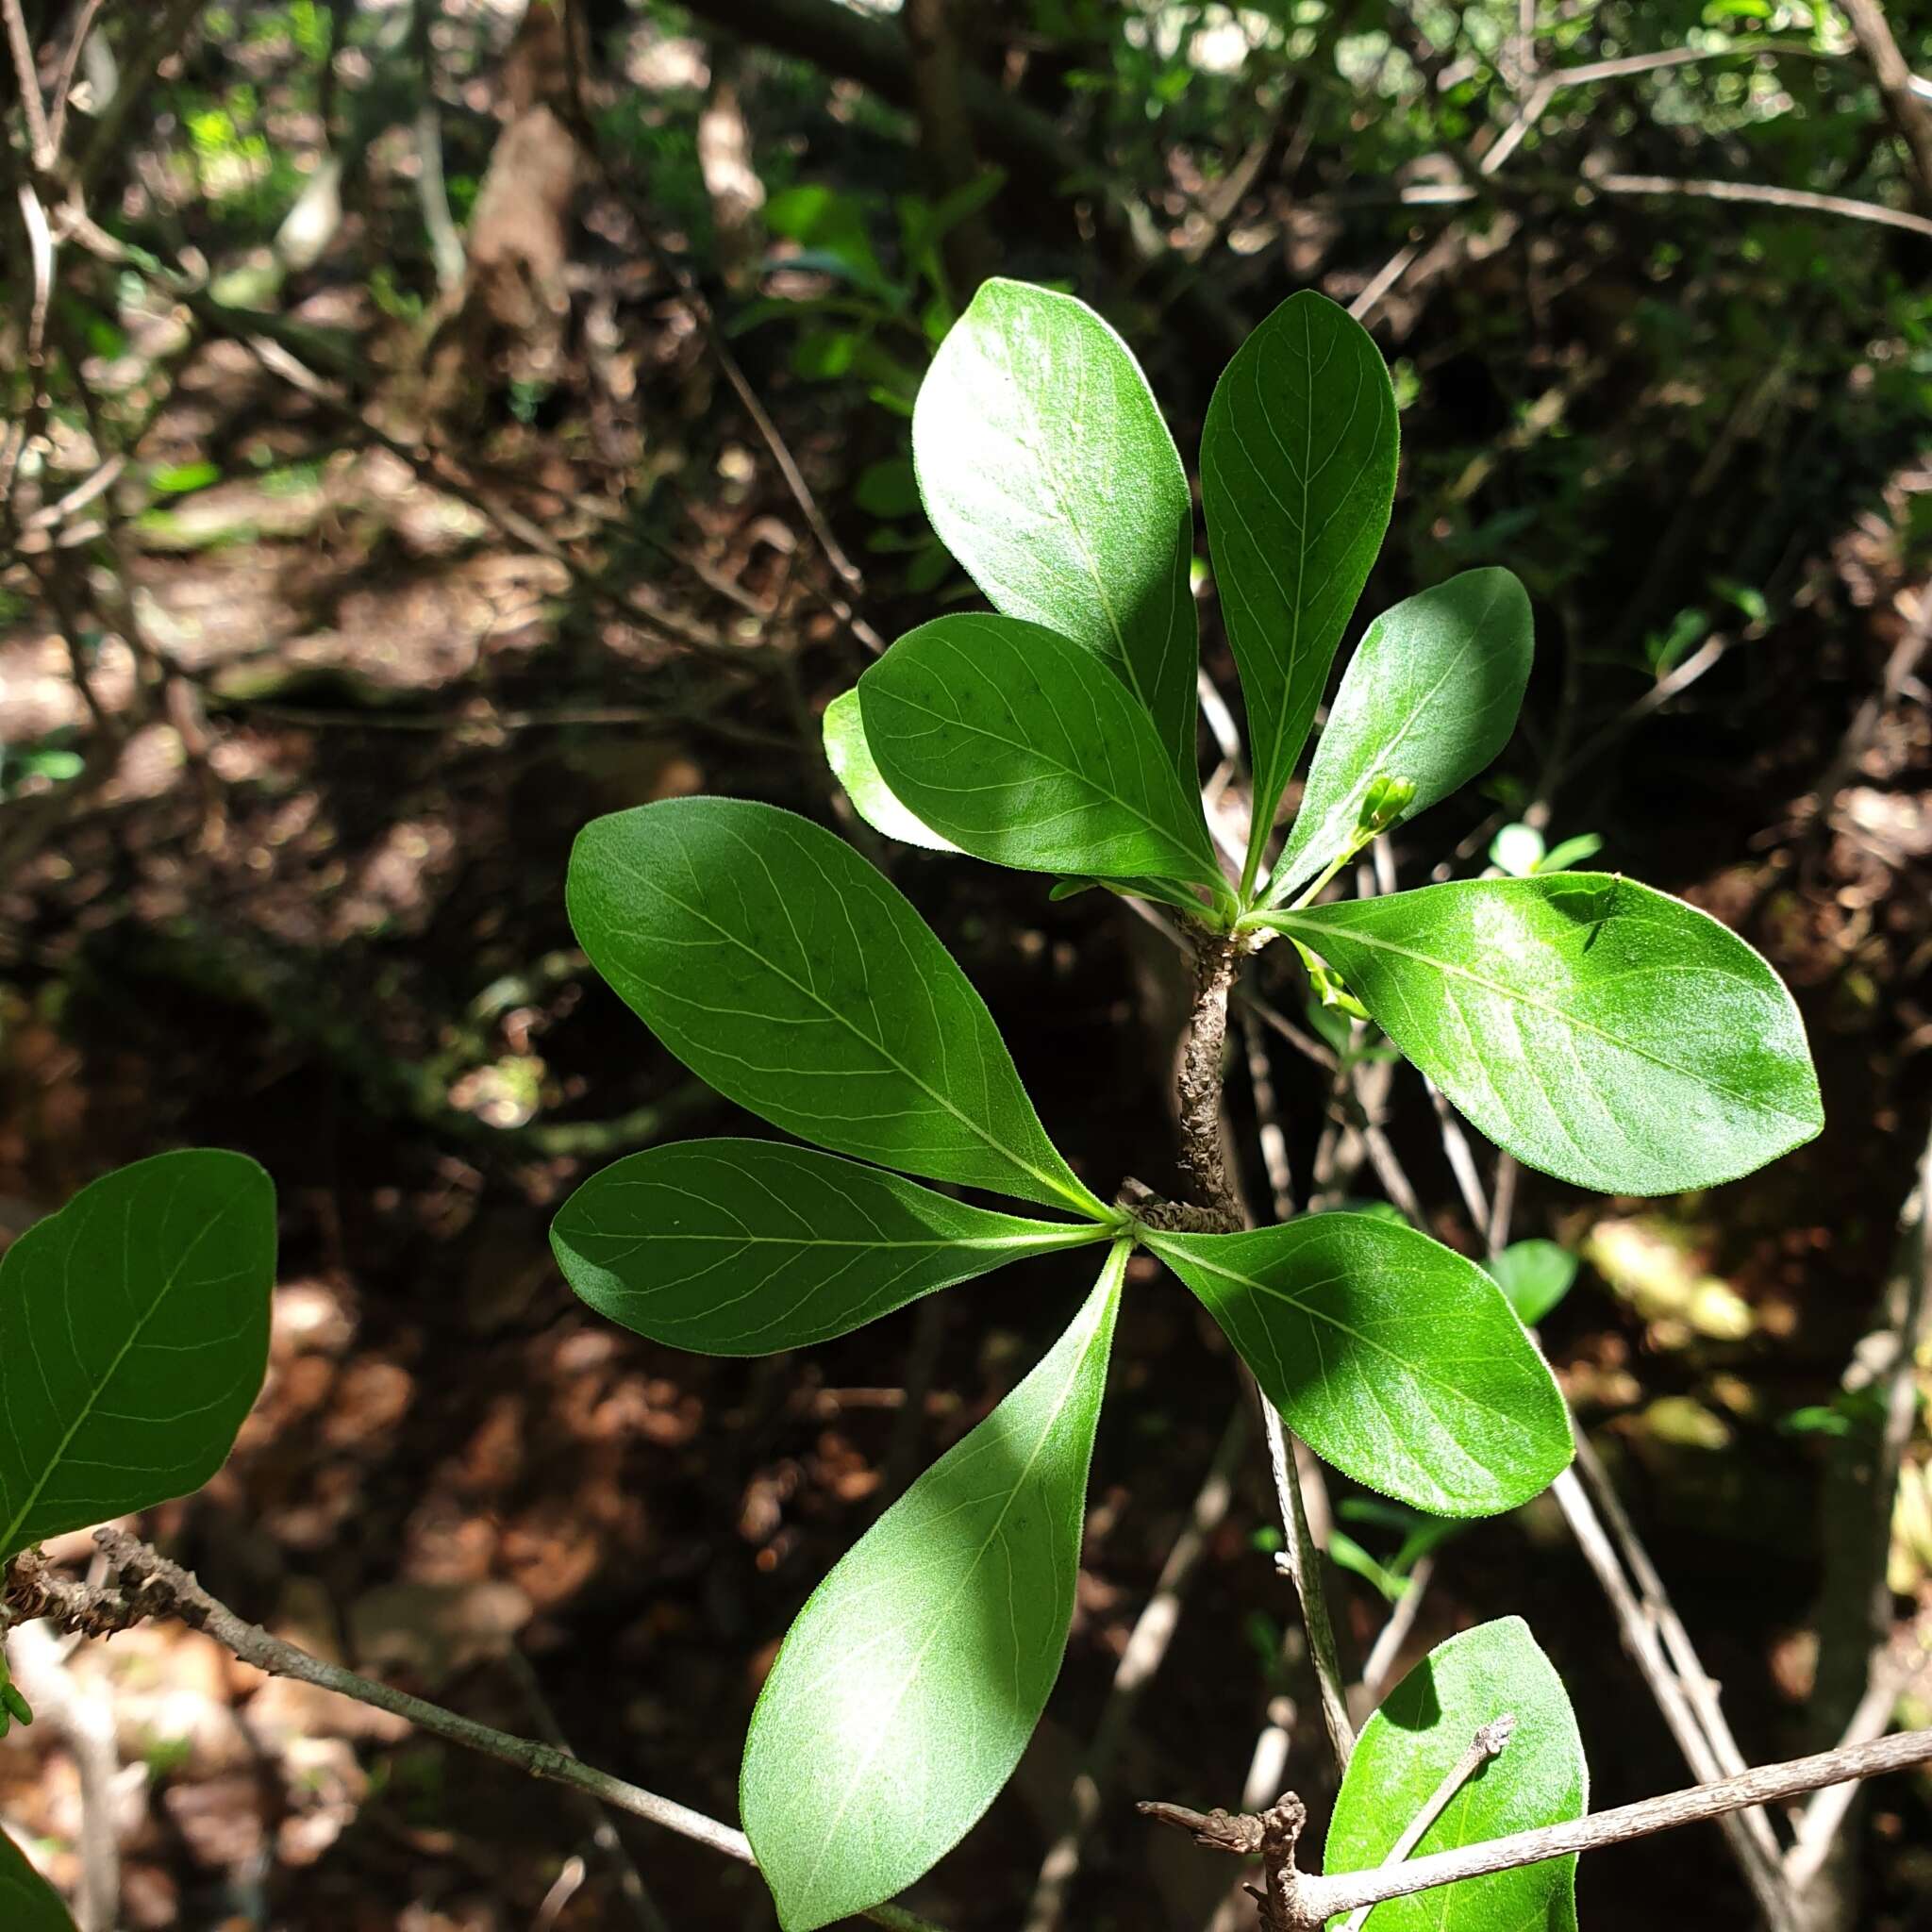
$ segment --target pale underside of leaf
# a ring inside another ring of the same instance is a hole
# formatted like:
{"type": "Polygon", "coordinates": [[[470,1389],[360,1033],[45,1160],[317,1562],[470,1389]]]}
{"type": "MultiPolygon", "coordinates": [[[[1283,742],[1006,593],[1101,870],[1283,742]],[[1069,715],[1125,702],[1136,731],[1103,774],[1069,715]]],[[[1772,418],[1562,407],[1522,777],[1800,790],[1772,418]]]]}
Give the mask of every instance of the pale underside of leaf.
{"type": "Polygon", "coordinates": [[[935,852],[957,854],[962,849],[929,827],[897,799],[877,768],[865,737],[858,695],[856,687],[834,699],[824,714],[822,736],[829,765],[859,816],[882,835],[935,852]]]}
{"type": "Polygon", "coordinates": [[[1140,368],[1120,337],[1094,312],[1072,297],[994,277],[986,282],[941,347],[919,393],[913,423],[913,461],[933,527],[1000,612],[1053,627],[1103,659],[1146,709],[1174,771],[1194,783],[1197,623],[1190,583],[1192,515],[1185,472],[1140,368]]]}
{"type": "Polygon", "coordinates": [[[1086,653],[1053,631],[994,614],[961,614],[937,619],[902,638],[859,681],[867,741],[891,792],[924,822],[980,858],[1033,869],[1107,877],[1148,875],[1214,884],[1220,876],[1196,793],[1184,790],[1163,755],[1150,722],[1132,697],[1086,653]]]}
{"type": "Polygon", "coordinates": [[[1716,1184],[1750,1171],[1814,1136],[1824,1120],[1801,1022],[1790,994],[1755,952],[1704,913],[1619,876],[1573,873],[1523,879],[1455,882],[1390,896],[1267,916],[1338,970],[1392,1040],[1492,1141],[1530,1165],[1599,1191],[1655,1194],[1716,1184]]]}
{"type": "Polygon", "coordinates": [[[741,1817],[788,1932],[804,1932],[880,1903],[913,1882],[960,1839],[1006,1783],[1027,1742],[1060,1665],[1077,1577],[1087,1474],[1127,1247],[1117,1244],[1082,1311],[1046,1357],[991,1415],[916,1482],[824,1581],[794,1623],[755,1711],[741,1783],[741,1817]]]}
{"type": "Polygon", "coordinates": [[[188,1149],[135,1163],[93,1182],[58,1213],[26,1229],[0,1263],[0,1558],[36,1541],[191,1491],[218,1470],[259,1388],[265,1368],[275,1244],[274,1192],[265,1173],[241,1155],[188,1149]]]}
{"type": "Polygon", "coordinates": [[[595,967],[675,1055],[719,1091],[791,1133],[864,1160],[1110,1218],[1049,1142],[989,1012],[947,952],[902,895],[839,839],[794,814],[744,801],[697,797],[645,807],[594,822],[578,836],[567,887],[572,923],[595,967]]]}
{"type": "Polygon", "coordinates": [[[829,1155],[772,1141],[717,1139],[650,1149],[615,1163],[586,1181],[555,1218],[551,1241],[563,1273],[580,1297],[615,1322],[657,1341],[714,1355],[753,1356],[808,1345],[848,1332],[923,1295],[1030,1257],[1105,1241],[1110,1232],[1104,1224],[1034,1222],[959,1203],[903,1178],[829,1155]]]}

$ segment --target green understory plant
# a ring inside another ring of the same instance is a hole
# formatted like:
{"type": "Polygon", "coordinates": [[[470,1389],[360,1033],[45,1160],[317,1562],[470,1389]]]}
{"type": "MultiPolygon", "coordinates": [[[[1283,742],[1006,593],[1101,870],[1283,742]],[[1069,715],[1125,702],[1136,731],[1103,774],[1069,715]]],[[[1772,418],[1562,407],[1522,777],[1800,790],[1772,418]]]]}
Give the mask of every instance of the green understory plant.
{"type": "MultiPolygon", "coordinates": [[[[853,847],[812,821],[746,799],[684,797],[594,820],[577,838],[566,886],[571,923],[596,970],[688,1068],[791,1140],[725,1138],[651,1148],[591,1175],[556,1215],[552,1244],[566,1279],[591,1307],[655,1341],[730,1357],[806,1347],[1025,1257],[1092,1248],[1099,1267],[1056,1343],[994,1410],[909,1486],[810,1596],[780,1651],[753,1714],[741,1779],[742,1824],[788,1932],[881,1907],[957,1844],[1009,1778],[1057,1678],[1074,1600],[1088,1474],[1129,1256],[1144,1248],[1203,1304],[1287,1424],[1347,1476],[1426,1518],[1493,1516],[1538,1495],[1572,1460],[1572,1420],[1528,1328],[1569,1284],[1563,1257],[1523,1243],[1485,1269],[1386,1213],[1334,1211],[1246,1228],[1218,1124],[1226,995],[1245,957],[1286,940],[1329,1008],[1369,1020],[1502,1150],[1576,1185],[1634,1195],[1707,1186],[1753,1170],[1820,1130],[1820,1094],[1792,1000],[1750,947],[1690,906],[1615,874],[1530,870],[1353,900],[1330,891],[1363,847],[1477,775],[1510,738],[1531,663],[1531,608],[1508,572],[1466,570],[1371,622],[1336,691],[1279,849],[1274,825],[1391,514],[1396,480],[1396,409],[1386,364],[1363,329],[1315,293],[1291,296],[1235,355],[1213,395],[1199,458],[1211,561],[1246,703],[1253,818],[1238,866],[1223,869],[1199,790],[1192,505],[1182,463],[1136,362],[1104,321],[1074,298],[994,280],[947,336],[917,399],[912,445],[926,514],[994,608],[942,616],[900,638],[826,713],[826,753],[861,815],[908,844],[1047,874],[1056,893],[1101,888],[1179,914],[1198,957],[1199,987],[1180,1096],[1191,1199],[1162,1202],[1133,1183],[1099,1191],[1057,1149],[984,1003],[907,898],[853,847]]],[[[46,1537],[192,1489],[220,1462],[260,1379],[274,1239],[272,1190],[240,1156],[191,1151],[109,1174],[19,1241],[0,1267],[0,1561],[46,1537]]],[[[1507,1617],[1443,1643],[1398,1686],[1360,1737],[1327,1831],[1328,1874],[1378,1865],[1494,1719],[1516,1719],[1507,1752],[1466,1779],[1411,1851],[1419,1855],[1582,1816],[1588,1775],[1568,1697],[1524,1624],[1507,1617]]],[[[1378,1906],[1375,1926],[1511,1927],[1574,1925],[1574,1856],[1459,1879],[1452,1890],[1378,1906]]]]}
{"type": "MultiPolygon", "coordinates": [[[[983,1005],[916,912],[878,872],[828,832],[766,805],[710,797],[673,801],[598,820],[581,834],[569,871],[571,921],[595,967],[677,1057],[731,1100],[824,1152],[743,1140],[647,1150],[590,1179],[558,1215],[552,1239],[565,1275],[591,1305],[650,1338],[728,1355],[815,1342],[1025,1254],[1104,1247],[1098,1278],[1058,1343],[998,1408],[909,1488],[811,1596],[780,1652],[754,1714],[741,1781],[743,1822],[789,1932],[804,1932],[892,1897],[960,1839],[1011,1774],[1057,1675],[1071,1612],[1089,1464],[1127,1254],[1144,1246],[1201,1300],[1290,1425],[1347,1475],[1415,1509],[1452,1519],[1502,1512],[1539,1493],[1571,1460],[1568,1410],[1511,1298],[1541,1313],[1562,1290],[1521,1255],[1492,1276],[1407,1224],[1345,1211],[1243,1229],[1219,1140],[1219,1050],[1228,983],[1241,957],[1285,937],[1325,1000],[1372,1021],[1493,1141],[1527,1163],[1589,1188],[1644,1194],[1708,1185],[1751,1170],[1818,1132],[1823,1116],[1802,1028],[1789,994],[1747,945],[1691,907],[1615,875],[1569,872],[1454,882],[1365,901],[1324,896],[1363,846],[1477,775],[1509,739],[1531,664],[1529,600],[1508,572],[1472,569],[1393,607],[1370,625],[1335,694],[1286,840],[1273,852],[1274,822],[1392,508],[1397,416],[1386,364],[1363,329],[1317,294],[1291,297],[1234,357],[1209,406],[1199,462],[1212,564],[1247,706],[1253,825],[1237,874],[1224,871],[1200,799],[1192,505],[1181,459],[1130,352],[1100,318],[1072,297],[993,280],[943,341],[914,409],[914,460],[927,516],[994,608],[942,616],[900,638],[826,713],[826,753],[858,812],[888,836],[1151,901],[1186,920],[1203,969],[1182,1108],[1195,1200],[1103,1199],[1056,1151],[983,1005]],[[1054,1218],[968,1205],[901,1175],[999,1193],[1054,1218]]],[[[1372,1724],[1330,1829],[1330,1862],[1378,1861],[1415,1810],[1388,1793],[1434,1788],[1485,1719],[1509,1708],[1523,1724],[1515,1756],[1434,1827],[1424,1848],[1580,1814],[1584,1764],[1560,1686],[1522,1624],[1507,1620],[1446,1645],[1401,1690],[1435,1720],[1372,1724]]],[[[1574,1907],[1562,1861],[1464,1882],[1468,1924],[1557,1923],[1574,1907]]]]}

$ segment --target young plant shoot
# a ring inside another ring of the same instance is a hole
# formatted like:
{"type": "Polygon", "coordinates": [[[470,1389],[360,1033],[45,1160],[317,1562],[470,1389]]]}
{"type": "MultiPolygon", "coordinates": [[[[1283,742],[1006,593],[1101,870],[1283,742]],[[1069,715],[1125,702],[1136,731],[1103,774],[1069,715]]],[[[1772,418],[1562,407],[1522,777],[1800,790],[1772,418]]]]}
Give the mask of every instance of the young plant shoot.
{"type": "MultiPolygon", "coordinates": [[[[586,1301],[646,1337],[721,1354],[756,1354],[815,1342],[1024,1256],[1091,1245],[1106,1257],[1059,1341],[1000,1406],[907,1491],[819,1588],[796,1621],[758,1699],[742,1764],[742,1821],[788,1932],[807,1932],[891,1899],[959,1841],[1009,1777],[1051,1689],[1067,1639],[1089,1463],[1128,1252],[1145,1246],[1202,1302],[1291,1427],[1350,1478],[1442,1518],[1499,1513],[1541,1492],[1572,1459],[1569,1411],[1515,1305],[1494,1276],[1407,1224],[1337,1212],[1252,1230],[1102,1198],[1060,1157],[979,996],[897,889],[831,833],[774,807],[702,796],[643,807],[587,826],[569,868],[570,916],[591,962],[674,1053],[729,1099],[824,1152],[743,1140],[649,1149],[587,1181],[555,1221],[558,1263],[586,1301]],[[987,1191],[1052,1218],[967,1205],[902,1175],[987,1191]]],[[[1156,901],[1235,958],[1286,936],[1329,996],[1374,1022],[1498,1145],[1532,1166],[1599,1190],[1656,1194],[1749,1172],[1819,1131],[1820,1097],[1793,1002],[1751,949],[1691,907],[1617,877],[1578,872],[1435,886],[1360,902],[1324,896],[1364,846],[1479,774],[1510,738],[1531,665],[1531,607],[1509,572],[1473,569],[1395,605],[1371,623],[1339,686],[1286,838],[1273,854],[1275,821],[1391,515],[1397,468],[1395,399],[1367,332],[1319,294],[1291,297],[1237,353],[1213,395],[1200,457],[1210,552],[1248,713],[1254,824],[1238,877],[1222,868],[1200,799],[1191,509],[1182,463],[1137,362],[1102,319],[1071,296],[991,280],[944,341],[916,402],[913,456],[928,517],[993,608],[941,616],[901,637],[825,714],[826,754],[859,815],[891,839],[1156,901]]],[[[1329,1836],[1333,1869],[1377,1862],[1480,1724],[1508,1708],[1519,1721],[1508,1750],[1428,1827],[1428,1849],[1580,1814],[1586,1772],[1562,1687],[1520,1621],[1506,1620],[1446,1643],[1392,1695],[1417,1710],[1371,1722],[1329,1836]]],[[[1559,1863],[1467,1884],[1472,1924],[1569,1923],[1571,1867],[1559,1863]]],[[[1523,1307],[1550,1305],[1513,1277],[1523,1307]]]]}
{"type": "MultiPolygon", "coordinates": [[[[1524,1242],[1485,1269],[1383,1213],[1332,1212],[1244,1229],[1225,1199],[1176,1204],[1090,1184],[1061,1156],[980,995],[900,891],[831,830],[767,804],[691,796],[599,818],[578,836],[566,882],[570,920],[594,968],[692,1073],[791,1140],[723,1139],[649,1148],[591,1176],[554,1219],[556,1259],[586,1303],[638,1334],[684,1349],[747,1357],[815,1344],[1024,1257],[1060,1253],[1068,1324],[1037,1366],[882,1514],[801,1610],[758,1698],[741,1764],[741,1821],[787,1932],[807,1932],[891,1900],[957,1845],[1009,1779],[1056,1682],[1074,1607],[1090,1465],[1130,1256],[1142,1247],[1202,1303],[1289,1426],[1352,1480],[1438,1519],[1492,1516],[1538,1495],[1573,1458],[1570,1413],[1528,1328],[1569,1286],[1568,1257],[1524,1242]]],[[[917,397],[913,454],[927,515],[992,608],[941,616],[900,638],[825,714],[826,756],[863,819],[949,865],[973,858],[1158,903],[1228,978],[1243,957],[1286,938],[1324,999],[1371,1021],[1501,1150],[1567,1182],[1633,1195],[1699,1188],[1755,1170],[1820,1131],[1820,1093],[1793,1001],[1761,958],[1702,911],[1617,874],[1539,869],[1351,900],[1331,890],[1358,852],[1480,774],[1510,738],[1531,665],[1531,606],[1507,570],[1467,570],[1375,616],[1341,677],[1284,838],[1276,820],[1390,519],[1397,476],[1397,409],[1386,364],[1365,330],[1317,293],[1291,296],[1236,354],[1215,389],[1199,456],[1210,558],[1245,701],[1254,809],[1241,864],[1224,869],[1202,806],[1191,511],[1186,473],[1145,379],[1119,336],[1073,297],[992,280],[948,334],[917,397]]],[[[113,1173],[19,1239],[0,1265],[0,1555],[193,1489],[222,1462],[263,1377],[275,1225],[269,1180],[239,1155],[191,1150],[113,1173]]],[[[1564,1688],[1520,1620],[1457,1635],[1413,1670],[1361,1733],[1326,1838],[1329,1874],[1376,1867],[1420,1817],[1419,1855],[1581,1816],[1588,1774],[1564,1688]]],[[[1573,1857],[1479,1877],[1377,1908],[1374,1925],[1545,1926],[1574,1925],[1573,1857]]],[[[0,1916],[33,1932],[67,1924],[54,1896],[0,1836],[0,1916]]]]}

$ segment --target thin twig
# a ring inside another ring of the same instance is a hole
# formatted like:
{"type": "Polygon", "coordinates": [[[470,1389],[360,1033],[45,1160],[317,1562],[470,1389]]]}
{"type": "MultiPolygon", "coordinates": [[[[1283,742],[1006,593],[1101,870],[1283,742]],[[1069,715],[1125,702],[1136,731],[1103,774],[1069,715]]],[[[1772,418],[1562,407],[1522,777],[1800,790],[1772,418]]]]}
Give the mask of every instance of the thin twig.
{"type": "Polygon", "coordinates": [[[1584,176],[1587,186],[1600,193],[1622,196],[1652,196],[1706,199],[1724,203],[1766,206],[1792,211],[1831,216],[1890,226],[1932,239],[1932,219],[1878,204],[1836,195],[1762,184],[1655,175],[1606,174],[1584,176]]]}
{"type": "MultiPolygon", "coordinates": [[[[851,599],[865,594],[865,578],[837,540],[786,440],[731,351],[708,300],[688,270],[658,242],[649,208],[607,156],[583,94],[582,78],[575,57],[575,36],[567,30],[569,108],[575,135],[597,170],[607,191],[624,206],[645,251],[677,293],[705,338],[710,353],[768,450],[820,551],[851,599]]],[[[850,632],[872,653],[882,653],[886,642],[842,595],[832,598],[834,610],[850,632]]]]}
{"type": "Polygon", "coordinates": [[[85,1691],[69,1673],[62,1648],[43,1621],[19,1624],[8,1635],[14,1673],[35,1711],[58,1731],[72,1752],[79,1787],[81,1882],[75,1922],[79,1932],[111,1932],[118,1920],[120,1898],[120,1860],[117,1838],[115,1788],[120,1770],[112,1708],[100,1691],[85,1691]]]}
{"type": "Polygon", "coordinates": [[[52,142],[35,57],[20,0],[0,0],[0,15],[4,15],[5,26],[26,125],[32,163],[39,172],[52,168],[57,153],[52,142]]]}
{"type": "MultiPolygon", "coordinates": [[[[392,1713],[424,1731],[500,1760],[532,1776],[562,1784],[741,1862],[757,1865],[745,1834],[693,1809],[593,1768],[556,1746],[507,1734],[311,1655],[242,1618],[208,1592],[193,1576],[125,1531],[106,1526],[93,1535],[122,1578],[118,1604],[108,1592],[54,1578],[35,1565],[23,1575],[19,1558],[9,1582],[25,1615],[48,1617],[61,1627],[94,1635],[145,1616],[168,1615],[204,1632],[242,1661],[270,1675],[290,1677],[392,1713]]],[[[882,1906],[862,1915],[897,1932],[939,1932],[931,1924],[897,1907],[882,1906]]]]}
{"type": "MultiPolygon", "coordinates": [[[[645,1886],[639,1870],[604,1806],[585,1791],[573,1794],[578,1800],[594,1844],[615,1872],[620,1891],[644,1932],[671,1932],[665,1918],[645,1886]]],[[[545,1740],[572,1756],[576,1756],[530,1661],[522,1649],[511,1644],[505,1658],[545,1740]]]]}
{"type": "MultiPolygon", "coordinates": [[[[1708,1786],[1724,1774],[1713,1744],[1699,1721],[1684,1684],[1666,1657],[1655,1624],[1639,1601],[1574,1468],[1560,1474],[1551,1489],[1583,1554],[1611,1605],[1627,1652],[1639,1668],[1692,1775],[1708,1786]]],[[[1781,1854],[1767,1815],[1759,1808],[1744,1805],[1724,1807],[1723,1829],[1769,1924],[1780,1932],[1793,1924],[1783,1878],[1781,1854]]]]}
{"type": "Polygon", "coordinates": [[[1318,1928],[1339,1913],[1490,1874],[1604,1848],[1690,1824],[1726,1817],[1743,1808],[1765,1806],[1837,1784],[1905,1771],[1932,1761],[1932,1730],[1922,1730],[1748,1771],[1741,1774],[1550,1826],[1433,1854],[1403,1864],[1366,1873],[1302,1877],[1307,1925],[1318,1928]]]}
{"type": "MultiPolygon", "coordinates": [[[[1880,1734],[1889,1724],[1907,1684],[1925,1665],[1924,1654],[1902,1665],[1893,1654],[1890,1600],[1885,1579],[1900,1472],[1919,1412],[1918,1359],[1932,1324],[1932,1135],[1927,1136],[1903,1215],[1900,1260],[1883,1296],[1890,1357],[1868,1370],[1862,1345],[1842,1382],[1847,1392],[1878,1397],[1882,1424],[1866,1443],[1840,1443],[1825,1495],[1835,1520],[1828,1544],[1826,1598],[1817,1624],[1824,1651],[1814,1700],[1828,1713],[1843,1708],[1842,1671],[1834,1654],[1841,1647],[1865,1678],[1839,1741],[1848,1745],[1880,1734]]],[[[1806,1807],[1784,1862],[1787,1879],[1801,1905],[1824,1874],[1856,1791],[1824,1790],[1806,1807]]]]}
{"type": "Polygon", "coordinates": [[[1444,1151],[1474,1228],[1480,1234],[1487,1231],[1491,1218],[1491,1206],[1481,1181],[1469,1141],[1456,1114],[1433,1081],[1424,1078],[1438,1122],[1444,1151]]]}
{"type": "Polygon", "coordinates": [[[85,146],[80,150],[74,169],[74,187],[83,200],[102,169],[123,151],[125,123],[148,88],[162,62],[180,47],[206,0],[173,0],[153,32],[135,55],[123,62],[115,92],[95,120],[85,146]]]}
{"type": "MultiPolygon", "coordinates": [[[[1464,1785],[1491,1760],[1504,1753],[1516,1725],[1514,1714],[1505,1713],[1477,1728],[1471,1744],[1446,1774],[1397,1840],[1383,1862],[1385,1868],[1399,1865],[1407,1860],[1431,1826],[1464,1785]]],[[[1341,1932],[1359,1932],[1373,1907],[1364,1904],[1350,1914],[1341,1932]]]]}
{"type": "Polygon", "coordinates": [[[75,21],[70,42],[56,77],[49,99],[49,146],[56,161],[64,143],[66,118],[80,58],[104,0],[84,0],[75,21]]]}
{"type": "Polygon", "coordinates": [[[1355,1741],[1336,1643],[1320,1571],[1322,1555],[1310,1532],[1305,1500],[1285,1424],[1257,1384],[1254,1386],[1261,1407],[1272,1472],[1287,1545],[1276,1557],[1277,1567],[1291,1580],[1302,1607],[1324,1721],[1339,1773],[1345,1773],[1355,1741]]]}
{"type": "Polygon", "coordinates": [[[1913,198],[1923,209],[1932,212],[1932,107],[1914,91],[1911,70],[1897,43],[1879,0],[1839,0],[1878,87],[1887,115],[1913,159],[1913,198]]]}
{"type": "Polygon", "coordinates": [[[1257,1116],[1258,1139],[1269,1184],[1271,1205],[1276,1223],[1287,1222],[1294,1215],[1293,1183],[1287,1141],[1280,1120],[1275,1090],[1260,1019],[1252,1007],[1245,1003],[1239,1008],[1242,1038],[1257,1116]]]}
{"type": "Polygon", "coordinates": [[[1407,1579],[1407,1587],[1395,1602],[1364,1663],[1360,1686],[1363,1705],[1371,1711],[1379,1706],[1403,1647],[1413,1629],[1435,1570],[1434,1555],[1424,1555],[1416,1561],[1407,1579]]]}

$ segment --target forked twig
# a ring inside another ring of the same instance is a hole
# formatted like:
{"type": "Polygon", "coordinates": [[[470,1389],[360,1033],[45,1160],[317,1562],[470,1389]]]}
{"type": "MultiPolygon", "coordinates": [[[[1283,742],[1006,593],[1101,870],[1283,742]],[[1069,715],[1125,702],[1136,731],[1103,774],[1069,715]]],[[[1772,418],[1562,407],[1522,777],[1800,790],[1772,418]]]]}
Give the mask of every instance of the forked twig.
{"type": "MultiPolygon", "coordinates": [[[[1405,1862],[1447,1806],[1467,1782],[1491,1759],[1503,1754],[1516,1726],[1514,1714],[1506,1713],[1477,1728],[1470,1746],[1450,1769],[1399,1837],[1383,1862],[1386,1868],[1405,1862]]],[[[1342,1932],[1359,1932],[1373,1907],[1367,1904],[1357,1907],[1343,1924],[1342,1932]]]]}

